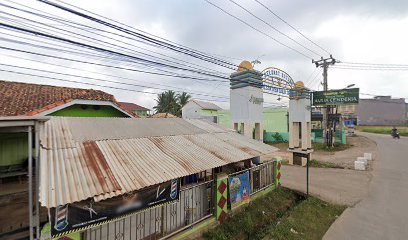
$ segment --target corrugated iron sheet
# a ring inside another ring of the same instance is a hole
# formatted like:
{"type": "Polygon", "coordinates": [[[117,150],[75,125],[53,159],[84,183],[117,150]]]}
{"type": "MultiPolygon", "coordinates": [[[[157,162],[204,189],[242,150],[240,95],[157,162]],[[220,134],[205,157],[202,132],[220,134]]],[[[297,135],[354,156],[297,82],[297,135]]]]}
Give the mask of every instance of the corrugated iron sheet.
{"type": "Polygon", "coordinates": [[[186,119],[184,120],[190,123],[196,127],[205,131],[209,133],[214,133],[223,132],[234,131],[232,130],[228,130],[224,128],[217,124],[202,120],[196,119],[186,119]]]}
{"type": "Polygon", "coordinates": [[[154,119],[147,128],[146,122],[150,120],[142,121],[138,119],[124,119],[68,118],[53,118],[42,125],[41,142],[41,159],[40,200],[42,205],[48,208],[92,198],[97,201],[109,198],[181,177],[276,151],[277,149],[206,122],[198,120],[190,121],[179,119],[154,119]],[[165,128],[166,123],[170,129],[164,130],[164,134],[160,136],[151,136],[159,134],[157,129],[165,128]],[[122,130],[131,126],[135,127],[126,133],[122,130]],[[91,133],[88,137],[84,132],[91,133]],[[83,131],[78,129],[87,128],[83,131]],[[146,129],[151,129],[152,133],[146,129]]]}

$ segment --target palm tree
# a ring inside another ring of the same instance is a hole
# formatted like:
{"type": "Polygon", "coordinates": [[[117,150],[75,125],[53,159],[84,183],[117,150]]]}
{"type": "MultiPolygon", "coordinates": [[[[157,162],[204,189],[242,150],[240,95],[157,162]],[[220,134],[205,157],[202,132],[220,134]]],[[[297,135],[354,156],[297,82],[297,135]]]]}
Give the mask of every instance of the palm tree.
{"type": "Polygon", "coordinates": [[[157,114],[158,113],[170,113],[176,116],[180,117],[181,115],[181,108],[188,102],[191,97],[188,93],[184,92],[180,93],[182,94],[177,94],[173,91],[172,90],[168,90],[159,94],[158,95],[156,100],[157,104],[154,108],[157,114]]]}
{"type": "Polygon", "coordinates": [[[182,114],[181,110],[183,106],[184,108],[184,104],[185,106],[191,98],[191,95],[186,92],[182,92],[182,93],[177,95],[177,98],[179,107],[178,111],[177,116],[181,117],[182,114]]]}
{"type": "Polygon", "coordinates": [[[154,108],[156,111],[156,113],[170,113],[174,115],[175,115],[178,109],[177,96],[175,92],[171,90],[169,90],[158,94],[158,95],[156,100],[157,104],[154,108]]]}

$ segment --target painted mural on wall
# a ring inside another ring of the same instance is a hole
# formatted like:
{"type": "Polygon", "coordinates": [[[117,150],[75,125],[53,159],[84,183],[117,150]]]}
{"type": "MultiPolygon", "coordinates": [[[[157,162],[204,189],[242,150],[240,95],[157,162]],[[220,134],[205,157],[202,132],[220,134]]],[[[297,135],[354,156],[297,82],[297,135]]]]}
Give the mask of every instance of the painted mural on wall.
{"type": "Polygon", "coordinates": [[[247,203],[249,202],[250,188],[249,177],[249,173],[248,171],[244,172],[244,173],[233,176],[229,176],[228,180],[229,186],[230,198],[231,208],[234,208],[242,204],[247,203]]]}
{"type": "Polygon", "coordinates": [[[74,203],[65,205],[50,209],[51,217],[51,233],[52,237],[59,237],[73,232],[80,231],[112,221],[117,218],[149,208],[173,201],[179,200],[180,186],[180,181],[176,179],[158,185],[158,186],[144,190],[139,192],[93,204],[88,202],[84,203],[74,203]]]}

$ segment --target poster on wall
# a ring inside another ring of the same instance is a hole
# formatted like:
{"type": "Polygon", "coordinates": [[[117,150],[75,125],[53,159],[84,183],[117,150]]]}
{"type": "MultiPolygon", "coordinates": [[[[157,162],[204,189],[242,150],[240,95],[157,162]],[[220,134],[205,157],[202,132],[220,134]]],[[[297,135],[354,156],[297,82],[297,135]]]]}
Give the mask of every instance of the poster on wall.
{"type": "Polygon", "coordinates": [[[180,181],[175,179],[145,190],[96,203],[83,202],[68,204],[50,209],[51,233],[52,237],[59,237],[71,233],[84,230],[110,221],[116,218],[142,210],[166,203],[179,200],[180,186],[180,181]]]}
{"type": "Polygon", "coordinates": [[[229,176],[228,180],[230,197],[231,208],[234,208],[242,204],[244,204],[249,202],[250,189],[249,177],[249,173],[247,170],[246,172],[233,176],[229,176]]]}

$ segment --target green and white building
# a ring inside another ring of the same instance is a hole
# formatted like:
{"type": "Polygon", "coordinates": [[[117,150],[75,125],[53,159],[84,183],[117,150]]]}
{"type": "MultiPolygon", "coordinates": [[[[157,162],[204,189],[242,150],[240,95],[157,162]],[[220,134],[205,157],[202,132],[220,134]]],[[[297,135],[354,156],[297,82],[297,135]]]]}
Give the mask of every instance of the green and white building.
{"type": "MultiPolygon", "coordinates": [[[[233,129],[230,111],[221,109],[220,107],[212,103],[205,102],[194,100],[192,100],[184,106],[182,110],[182,117],[185,119],[205,119],[209,121],[217,123],[224,127],[233,129]]],[[[263,109],[263,132],[264,142],[275,142],[278,140],[288,141],[288,108],[277,108],[269,107],[263,109]]]]}

